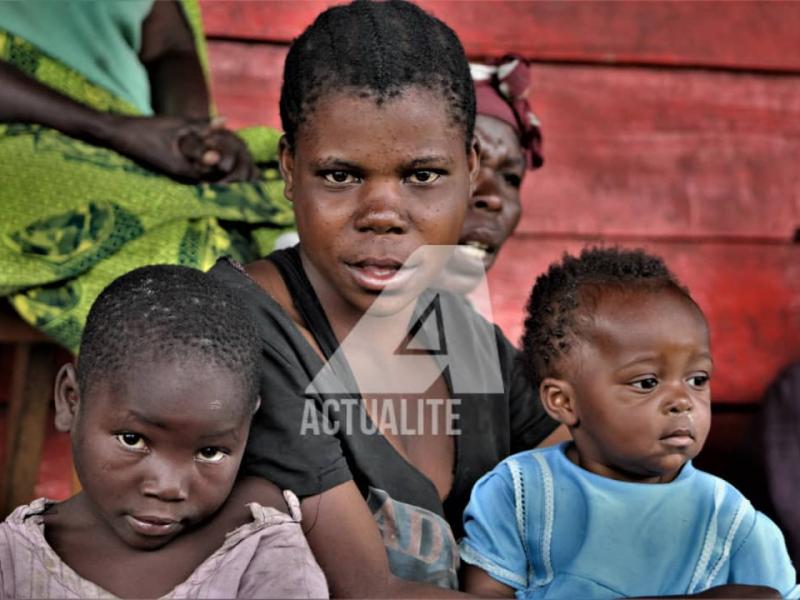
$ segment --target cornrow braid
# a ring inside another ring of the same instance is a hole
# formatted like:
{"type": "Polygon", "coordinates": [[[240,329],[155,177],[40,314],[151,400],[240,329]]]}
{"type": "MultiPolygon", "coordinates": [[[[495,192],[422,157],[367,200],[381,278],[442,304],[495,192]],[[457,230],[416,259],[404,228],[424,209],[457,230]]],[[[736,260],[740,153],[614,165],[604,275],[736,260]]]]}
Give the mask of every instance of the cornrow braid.
{"type": "Polygon", "coordinates": [[[90,310],[82,337],[77,368],[78,384],[84,396],[96,381],[107,381],[127,370],[133,370],[137,359],[163,360],[180,359],[197,359],[228,369],[240,378],[252,410],[258,398],[258,360],[260,356],[259,338],[242,302],[212,277],[198,270],[181,266],[157,265],[136,269],[115,280],[96,299],[90,310]]]}
{"type": "Polygon", "coordinates": [[[445,24],[413,4],[400,0],[381,1],[357,0],[351,4],[332,7],[321,14],[293,43],[286,58],[280,102],[281,121],[289,146],[295,145],[297,130],[308,118],[318,100],[327,93],[349,89],[360,96],[374,98],[378,105],[401,94],[408,86],[418,86],[439,94],[448,103],[450,116],[454,124],[463,128],[465,136],[465,148],[469,150],[475,122],[475,97],[468,64],[461,44],[454,32],[445,24]]]}
{"type": "Polygon", "coordinates": [[[589,248],[582,251],[578,258],[565,254],[561,262],[550,265],[547,272],[537,278],[527,305],[522,342],[522,358],[532,383],[537,387],[542,378],[554,374],[554,363],[570,350],[572,342],[581,335],[579,316],[581,309],[592,310],[601,292],[610,289],[621,291],[638,290],[652,291],[669,288],[681,293],[694,303],[688,292],[667,268],[662,259],[640,250],[626,250],[618,248],[589,248]]]}

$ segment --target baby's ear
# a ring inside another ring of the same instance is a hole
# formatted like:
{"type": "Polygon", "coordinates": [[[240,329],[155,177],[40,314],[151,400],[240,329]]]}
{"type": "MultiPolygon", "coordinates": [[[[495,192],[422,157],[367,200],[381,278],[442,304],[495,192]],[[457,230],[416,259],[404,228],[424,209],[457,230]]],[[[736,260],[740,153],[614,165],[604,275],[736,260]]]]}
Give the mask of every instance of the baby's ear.
{"type": "Polygon", "coordinates": [[[574,391],[570,383],[564,380],[550,377],[542,379],[539,389],[539,395],[543,406],[548,414],[554,419],[569,427],[575,427],[578,423],[578,418],[575,408],[575,396],[574,391]]]}
{"type": "Polygon", "coordinates": [[[56,429],[62,432],[70,432],[74,426],[77,413],[80,401],[80,397],[76,373],[73,364],[67,362],[60,370],[56,378],[54,394],[55,400],[55,423],[56,429]]]}

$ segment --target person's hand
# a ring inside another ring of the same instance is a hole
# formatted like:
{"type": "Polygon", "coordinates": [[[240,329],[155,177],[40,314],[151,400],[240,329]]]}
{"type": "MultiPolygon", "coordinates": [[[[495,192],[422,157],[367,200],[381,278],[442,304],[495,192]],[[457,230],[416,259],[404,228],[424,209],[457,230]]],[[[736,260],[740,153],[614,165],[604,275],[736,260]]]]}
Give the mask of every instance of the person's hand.
{"type": "Polygon", "coordinates": [[[215,182],[254,181],[258,173],[243,142],[231,132],[203,120],[191,120],[175,117],[115,117],[106,138],[108,146],[137,162],[180,181],[194,183],[204,181],[215,182]]]}
{"type": "Polygon", "coordinates": [[[224,128],[221,121],[216,121],[203,130],[193,129],[184,133],[179,141],[179,147],[184,156],[204,173],[204,180],[225,183],[245,181],[255,182],[259,179],[260,174],[250,155],[244,142],[232,132],[224,128]]]}

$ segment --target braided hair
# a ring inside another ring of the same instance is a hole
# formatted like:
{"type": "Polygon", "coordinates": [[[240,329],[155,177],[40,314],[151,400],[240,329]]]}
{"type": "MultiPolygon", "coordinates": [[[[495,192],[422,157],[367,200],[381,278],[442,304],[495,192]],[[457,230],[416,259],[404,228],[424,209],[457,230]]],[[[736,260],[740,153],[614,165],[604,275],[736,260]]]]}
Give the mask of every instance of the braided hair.
{"type": "Polygon", "coordinates": [[[183,266],[159,265],[138,268],[117,279],[104,289],[91,307],[82,336],[77,369],[78,385],[84,397],[93,383],[108,380],[132,368],[137,359],[164,360],[198,359],[229,370],[241,378],[243,390],[254,409],[258,396],[258,360],[260,356],[259,339],[245,307],[225,286],[201,271],[183,266]]]}
{"type": "Polygon", "coordinates": [[[362,97],[372,97],[378,105],[399,95],[410,86],[418,86],[439,94],[447,101],[452,122],[464,129],[467,151],[470,146],[475,120],[475,96],[468,64],[462,46],[455,33],[444,23],[413,4],[400,0],[381,1],[357,0],[350,4],[332,7],[321,14],[293,43],[286,58],[280,101],[282,127],[290,147],[294,146],[298,127],[305,122],[322,96],[333,91],[349,90],[362,97]]]}
{"type": "Polygon", "coordinates": [[[574,341],[583,335],[583,326],[596,306],[603,292],[612,291],[620,292],[673,290],[684,296],[696,307],[688,292],[668,269],[661,258],[645,253],[642,249],[630,250],[615,248],[587,248],[577,258],[566,253],[561,262],[550,265],[548,271],[537,278],[527,305],[522,341],[525,370],[536,387],[544,377],[555,374],[557,360],[568,353],[574,341]]]}

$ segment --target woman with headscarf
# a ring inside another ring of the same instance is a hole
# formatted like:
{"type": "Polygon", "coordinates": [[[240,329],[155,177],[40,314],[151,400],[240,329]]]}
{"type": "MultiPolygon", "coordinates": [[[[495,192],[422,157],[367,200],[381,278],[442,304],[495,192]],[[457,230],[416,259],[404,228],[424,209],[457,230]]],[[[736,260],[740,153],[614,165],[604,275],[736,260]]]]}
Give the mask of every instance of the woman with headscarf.
{"type": "Polygon", "coordinates": [[[452,263],[447,273],[446,287],[467,294],[476,286],[481,276],[492,267],[502,246],[518,225],[521,214],[520,193],[522,182],[528,170],[537,170],[543,163],[540,124],[529,103],[530,81],[529,66],[522,57],[509,55],[491,64],[471,63],[470,68],[475,87],[477,108],[475,132],[480,144],[480,170],[465,219],[459,244],[463,246],[463,250],[452,263]]]}

